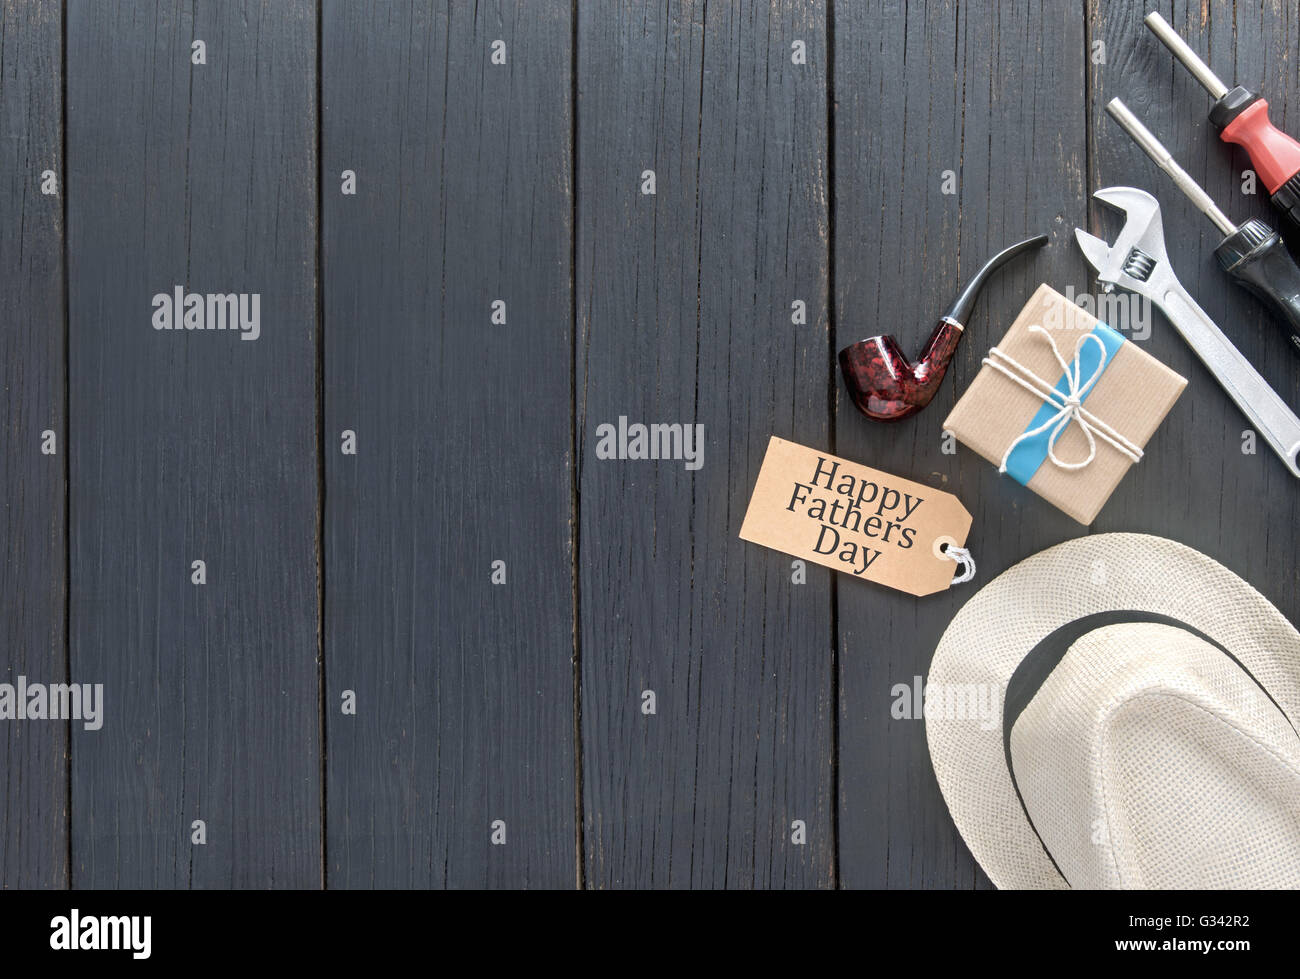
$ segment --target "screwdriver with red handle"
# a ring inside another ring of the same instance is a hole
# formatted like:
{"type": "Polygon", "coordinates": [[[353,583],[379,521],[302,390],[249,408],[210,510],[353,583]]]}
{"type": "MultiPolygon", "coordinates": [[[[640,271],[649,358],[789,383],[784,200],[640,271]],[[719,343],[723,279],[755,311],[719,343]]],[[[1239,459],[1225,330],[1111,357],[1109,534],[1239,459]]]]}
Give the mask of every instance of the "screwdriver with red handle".
{"type": "Polygon", "coordinates": [[[1119,98],[1108,103],[1107,110],[1157,166],[1170,176],[1178,188],[1226,235],[1214,251],[1221,266],[1244,286],[1273,307],[1280,316],[1294,352],[1300,353],[1300,269],[1290,255],[1280,236],[1262,220],[1252,218],[1237,226],[1223,213],[1209,196],[1176,161],[1155,135],[1151,133],[1119,98]]]}
{"type": "Polygon", "coordinates": [[[1268,102],[1259,95],[1241,86],[1229,89],[1157,12],[1151,12],[1145,19],[1146,25],[1191,73],[1215,100],[1209,119],[1220,131],[1222,141],[1245,147],[1256,171],[1270,193],[1272,203],[1293,223],[1300,227],[1300,143],[1276,128],[1268,119],[1268,102]]]}

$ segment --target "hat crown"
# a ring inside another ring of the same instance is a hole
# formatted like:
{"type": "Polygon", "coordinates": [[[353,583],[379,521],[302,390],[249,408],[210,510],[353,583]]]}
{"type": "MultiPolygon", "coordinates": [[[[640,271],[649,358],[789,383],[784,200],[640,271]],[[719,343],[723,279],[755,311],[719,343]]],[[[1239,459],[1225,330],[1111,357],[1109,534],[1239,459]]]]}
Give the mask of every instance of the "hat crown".
{"type": "Polygon", "coordinates": [[[1252,676],[1227,653],[1192,631],[1163,623],[1126,622],[1097,628],[1077,638],[1014,720],[1008,742],[1012,772],[1025,809],[1043,845],[1070,886],[1082,888],[1300,887],[1300,735],[1252,676]]]}

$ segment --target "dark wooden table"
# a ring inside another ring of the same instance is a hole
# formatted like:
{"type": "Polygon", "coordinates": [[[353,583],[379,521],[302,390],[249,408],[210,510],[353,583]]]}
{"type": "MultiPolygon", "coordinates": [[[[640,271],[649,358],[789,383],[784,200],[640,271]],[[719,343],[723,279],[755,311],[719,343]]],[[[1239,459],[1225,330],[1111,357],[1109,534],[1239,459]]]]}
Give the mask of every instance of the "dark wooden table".
{"type": "MultiPolygon", "coordinates": [[[[1300,402],[1300,366],[1257,301],[1229,285],[1211,257],[1216,234],[1103,113],[1121,95],[1233,216],[1270,215],[1264,196],[1242,194],[1248,159],[1216,141],[1205,94],[1142,27],[1143,2],[587,2],[371,3],[10,0],[0,13],[0,369],[3,373],[0,681],[104,683],[104,726],[33,720],[0,723],[0,883],[9,887],[988,887],[948,818],[929,765],[922,721],[890,717],[895,687],[923,676],[942,629],[976,586],[918,601],[814,567],[796,584],[789,557],[738,540],[737,532],[769,435],[794,439],[954,492],[970,508],[981,583],[1043,547],[1088,532],[1142,530],[1186,541],[1248,578],[1294,620],[1300,611],[1295,532],[1300,487],[1263,445],[1247,454],[1244,419],[1158,314],[1145,349],[1189,378],[1189,390],[1092,528],[1082,528],[963,448],[946,451],[940,424],[988,348],[1038,283],[1094,291],[1071,230],[1115,231],[1090,191],[1134,183],[1161,197],[1173,263],[1186,285],[1292,404],[1300,402]],[[848,404],[833,358],[844,343],[889,331],[915,349],[964,277],[998,247],[1040,231],[1053,243],[989,287],[936,405],[894,428],[870,424],[848,404]],[[260,294],[261,335],[153,330],[151,297],[173,291],[260,294]],[[704,464],[598,459],[596,429],[620,421],[703,425],[704,464]]],[[[1300,134],[1300,17],[1286,0],[1236,4],[1155,4],[1220,73],[1268,93],[1276,122],[1300,134]]]]}

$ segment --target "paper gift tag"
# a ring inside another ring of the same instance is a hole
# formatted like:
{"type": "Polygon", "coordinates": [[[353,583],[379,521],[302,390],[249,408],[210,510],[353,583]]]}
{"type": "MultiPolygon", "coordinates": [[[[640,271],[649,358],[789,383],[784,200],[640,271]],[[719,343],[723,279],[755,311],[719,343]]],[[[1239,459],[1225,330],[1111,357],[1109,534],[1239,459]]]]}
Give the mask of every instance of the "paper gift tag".
{"type": "Polygon", "coordinates": [[[960,567],[939,549],[944,545],[963,546],[973,519],[954,495],[779,438],[771,437],[739,535],[743,539],[917,596],[944,591],[960,567]]]}

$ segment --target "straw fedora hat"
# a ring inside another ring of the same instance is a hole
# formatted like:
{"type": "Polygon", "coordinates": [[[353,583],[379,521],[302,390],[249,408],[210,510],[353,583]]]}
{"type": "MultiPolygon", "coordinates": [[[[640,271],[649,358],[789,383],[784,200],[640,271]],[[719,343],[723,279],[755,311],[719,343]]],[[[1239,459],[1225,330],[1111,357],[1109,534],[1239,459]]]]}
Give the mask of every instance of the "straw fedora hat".
{"type": "Polygon", "coordinates": [[[940,788],[961,836],[992,881],[1002,888],[1299,888],[1300,875],[1300,633],[1248,583],[1206,556],[1168,539],[1138,534],[1101,534],[1069,541],[1024,560],[988,584],[961,609],[939,642],[927,679],[925,719],[930,754],[940,788]],[[1001,708],[993,721],[969,707],[982,698],[1001,708]]]}

